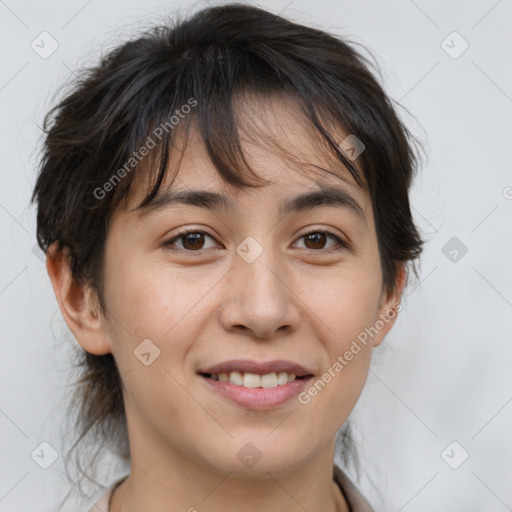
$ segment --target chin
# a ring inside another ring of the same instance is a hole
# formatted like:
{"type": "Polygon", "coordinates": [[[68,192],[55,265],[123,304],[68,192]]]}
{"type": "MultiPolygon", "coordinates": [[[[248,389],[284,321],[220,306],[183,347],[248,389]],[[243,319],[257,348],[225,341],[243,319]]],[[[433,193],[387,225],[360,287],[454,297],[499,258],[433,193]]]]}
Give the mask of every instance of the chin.
{"type": "Polygon", "coordinates": [[[304,444],[298,440],[288,439],[285,444],[281,439],[273,439],[268,430],[263,434],[253,435],[239,436],[234,439],[226,446],[218,445],[212,448],[209,459],[209,465],[222,473],[230,473],[242,476],[268,478],[269,474],[286,473],[302,465],[306,460],[309,454],[305,450],[304,444]]]}

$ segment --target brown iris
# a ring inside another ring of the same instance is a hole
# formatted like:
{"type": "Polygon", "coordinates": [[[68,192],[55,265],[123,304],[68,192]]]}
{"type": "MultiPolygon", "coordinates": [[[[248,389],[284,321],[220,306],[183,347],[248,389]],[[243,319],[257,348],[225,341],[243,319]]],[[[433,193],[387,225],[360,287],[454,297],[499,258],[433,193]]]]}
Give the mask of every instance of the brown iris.
{"type": "Polygon", "coordinates": [[[304,236],[306,248],[307,247],[311,249],[322,249],[325,244],[326,237],[326,233],[316,232],[312,233],[305,235],[304,236]],[[313,243],[313,247],[309,247],[307,246],[307,242],[311,242],[313,243]]]}
{"type": "Polygon", "coordinates": [[[200,250],[204,242],[204,233],[196,232],[188,233],[182,236],[182,243],[184,248],[188,250],[200,250]]]}

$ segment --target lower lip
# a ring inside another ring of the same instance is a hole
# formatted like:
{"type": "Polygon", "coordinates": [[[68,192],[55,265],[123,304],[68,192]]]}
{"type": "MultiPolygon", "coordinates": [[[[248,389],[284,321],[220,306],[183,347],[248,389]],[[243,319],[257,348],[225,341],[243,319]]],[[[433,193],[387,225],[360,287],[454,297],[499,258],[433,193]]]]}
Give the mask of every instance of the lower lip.
{"type": "Polygon", "coordinates": [[[273,388],[247,388],[243,386],[234,385],[230,383],[212,379],[201,375],[200,377],[217,393],[244,408],[251,409],[263,410],[276,408],[297,396],[305,387],[312,377],[306,377],[302,379],[297,379],[284,385],[273,388]]]}

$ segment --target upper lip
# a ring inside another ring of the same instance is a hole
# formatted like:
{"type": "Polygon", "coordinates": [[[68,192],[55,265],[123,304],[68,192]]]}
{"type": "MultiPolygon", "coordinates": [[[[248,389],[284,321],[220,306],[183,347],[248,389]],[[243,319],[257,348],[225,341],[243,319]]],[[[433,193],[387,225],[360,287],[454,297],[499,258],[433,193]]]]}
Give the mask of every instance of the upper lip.
{"type": "Polygon", "coordinates": [[[219,363],[198,372],[211,374],[228,373],[236,371],[243,373],[252,373],[262,375],[268,374],[274,372],[286,372],[290,374],[294,374],[299,377],[312,375],[311,371],[305,367],[297,363],[284,360],[276,360],[264,362],[249,360],[237,359],[239,360],[232,360],[219,363]]]}

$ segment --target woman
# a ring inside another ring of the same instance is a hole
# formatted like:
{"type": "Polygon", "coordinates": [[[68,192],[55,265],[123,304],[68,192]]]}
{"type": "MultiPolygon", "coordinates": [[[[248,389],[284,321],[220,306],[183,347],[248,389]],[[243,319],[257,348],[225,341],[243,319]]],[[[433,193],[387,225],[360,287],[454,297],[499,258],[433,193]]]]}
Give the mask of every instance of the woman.
{"type": "Polygon", "coordinates": [[[47,268],[63,317],[82,349],[83,372],[76,392],[81,436],[98,432],[130,462],[130,474],[111,484],[92,510],[119,512],[163,510],[368,511],[373,510],[341,468],[333,465],[337,433],[347,421],[365,382],[373,348],[380,344],[396,319],[409,264],[419,256],[422,243],[411,216],[408,193],[417,162],[410,134],[398,119],[391,102],[369,70],[368,62],[345,41],[254,7],[233,4],[203,10],[170,26],[158,27],[112,51],[85,74],[47,119],[45,151],[33,198],[38,207],[37,237],[47,256],[47,268]]]}

